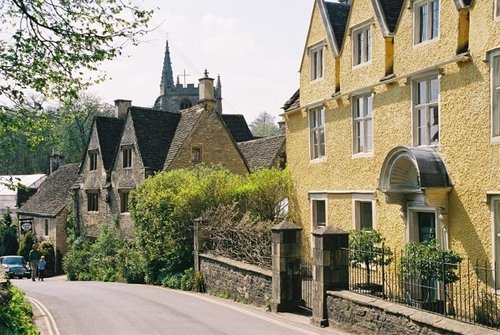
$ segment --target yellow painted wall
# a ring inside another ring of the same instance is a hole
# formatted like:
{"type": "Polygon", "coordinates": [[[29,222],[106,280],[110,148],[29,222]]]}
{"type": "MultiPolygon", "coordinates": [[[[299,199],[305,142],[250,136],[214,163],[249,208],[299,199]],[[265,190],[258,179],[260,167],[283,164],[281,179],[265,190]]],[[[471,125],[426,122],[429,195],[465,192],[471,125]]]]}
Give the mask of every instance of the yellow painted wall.
{"type": "MultiPolygon", "coordinates": [[[[341,56],[341,97],[331,98],[334,83],[315,90],[316,83],[309,83],[308,56],[306,52],[301,72],[300,109],[287,113],[287,157],[296,193],[298,210],[303,228],[304,255],[309,255],[309,239],[311,220],[309,192],[328,190],[328,223],[346,230],[353,229],[353,220],[351,191],[372,191],[376,200],[375,226],[386,238],[392,248],[401,248],[404,241],[405,223],[400,206],[387,204],[384,193],[377,191],[382,164],[388,152],[398,145],[412,145],[411,79],[408,75],[456,57],[459,12],[452,0],[442,0],[440,14],[440,35],[438,39],[418,46],[413,46],[413,23],[412,10],[405,4],[399,26],[395,33],[395,74],[399,79],[389,84],[381,83],[374,87],[374,154],[358,157],[352,155],[352,118],[349,92],[366,89],[370,85],[378,83],[384,75],[384,42],[370,0],[354,0],[347,28],[373,18],[372,31],[372,63],[366,66],[352,69],[352,55],[351,36],[346,35],[341,56]],[[309,161],[309,132],[306,105],[322,99],[326,100],[326,159],[319,163],[309,161]]],[[[489,64],[484,62],[487,50],[500,46],[500,21],[493,21],[493,1],[475,1],[470,16],[470,61],[440,66],[440,143],[437,149],[447,168],[453,187],[449,196],[448,225],[450,247],[473,259],[491,260],[492,226],[491,214],[487,200],[487,191],[500,191],[500,141],[492,141],[490,135],[490,97],[489,64]]],[[[305,48],[326,37],[318,11],[315,8],[305,48]]],[[[333,63],[329,63],[327,72],[333,72],[333,63]]]]}

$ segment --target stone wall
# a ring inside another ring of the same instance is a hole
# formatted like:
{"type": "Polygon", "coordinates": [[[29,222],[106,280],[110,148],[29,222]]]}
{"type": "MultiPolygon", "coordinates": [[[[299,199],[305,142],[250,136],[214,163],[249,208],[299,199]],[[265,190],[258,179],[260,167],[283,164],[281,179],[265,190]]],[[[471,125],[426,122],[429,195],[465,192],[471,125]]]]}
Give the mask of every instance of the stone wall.
{"type": "Polygon", "coordinates": [[[344,329],[352,333],[367,335],[373,334],[396,335],[401,335],[424,334],[428,335],[447,334],[451,335],[458,334],[466,334],[485,335],[500,334],[500,332],[464,323],[438,315],[396,304],[388,302],[384,300],[369,297],[346,291],[327,291],[327,308],[329,324],[332,327],[344,329]]]}
{"type": "Polygon", "coordinates": [[[227,295],[236,300],[250,303],[250,304],[262,306],[270,302],[272,295],[272,274],[271,270],[265,270],[255,266],[231,260],[231,259],[204,254],[200,256],[200,270],[203,275],[207,291],[217,294],[227,295]]]}

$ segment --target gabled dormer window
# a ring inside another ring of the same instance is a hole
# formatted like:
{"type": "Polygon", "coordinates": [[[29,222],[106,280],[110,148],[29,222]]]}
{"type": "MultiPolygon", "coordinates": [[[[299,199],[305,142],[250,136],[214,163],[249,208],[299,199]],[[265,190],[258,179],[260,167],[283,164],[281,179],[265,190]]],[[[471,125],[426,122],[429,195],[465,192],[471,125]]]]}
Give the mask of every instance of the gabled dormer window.
{"type": "Polygon", "coordinates": [[[417,44],[437,38],[439,34],[439,22],[440,0],[421,0],[419,1],[415,1],[414,6],[414,43],[417,44]]]}
{"type": "Polygon", "coordinates": [[[324,72],[324,48],[323,44],[320,45],[311,47],[309,51],[310,60],[311,66],[310,71],[310,75],[311,81],[317,80],[323,78],[324,72]]]}
{"type": "Polygon", "coordinates": [[[89,170],[92,171],[97,170],[97,151],[90,151],[88,152],[89,164],[89,170]]]}
{"type": "Polygon", "coordinates": [[[123,168],[132,168],[132,147],[130,146],[123,146],[122,149],[122,160],[123,168]]]}
{"type": "Polygon", "coordinates": [[[371,47],[371,30],[370,25],[365,25],[357,29],[353,30],[352,35],[353,39],[352,43],[353,47],[353,66],[359,65],[370,61],[372,56],[371,47]]]}

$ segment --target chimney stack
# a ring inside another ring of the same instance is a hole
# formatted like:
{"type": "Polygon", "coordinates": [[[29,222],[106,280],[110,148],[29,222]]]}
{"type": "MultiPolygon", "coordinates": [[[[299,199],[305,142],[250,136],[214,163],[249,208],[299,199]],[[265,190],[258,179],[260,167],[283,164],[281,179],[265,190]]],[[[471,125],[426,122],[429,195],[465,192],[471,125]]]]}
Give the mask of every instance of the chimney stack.
{"type": "Polygon", "coordinates": [[[214,79],[209,77],[208,76],[208,72],[206,69],[204,73],[204,77],[199,79],[199,103],[206,103],[207,107],[212,108],[214,108],[216,103],[214,95],[214,79]]]}
{"type": "Polygon", "coordinates": [[[56,171],[62,164],[63,166],[63,157],[60,153],[59,151],[54,148],[52,149],[52,153],[49,157],[49,175],[56,171]]]}
{"type": "Polygon", "coordinates": [[[131,106],[132,102],[131,100],[119,99],[118,99],[114,101],[115,103],[115,117],[125,120],[127,112],[129,107],[131,106]]]}

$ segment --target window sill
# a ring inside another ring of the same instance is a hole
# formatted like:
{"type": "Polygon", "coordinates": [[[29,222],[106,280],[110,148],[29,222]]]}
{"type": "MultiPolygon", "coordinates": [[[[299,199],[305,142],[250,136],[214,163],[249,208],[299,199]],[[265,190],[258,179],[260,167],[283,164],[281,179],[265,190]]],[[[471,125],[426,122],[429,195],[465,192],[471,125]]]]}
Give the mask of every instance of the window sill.
{"type": "Polygon", "coordinates": [[[491,138],[491,143],[496,145],[499,144],[500,144],[500,135],[492,137],[491,138]]]}
{"type": "Polygon", "coordinates": [[[365,68],[371,65],[372,64],[372,60],[370,59],[371,60],[361,63],[353,65],[355,64],[352,65],[352,70],[357,70],[365,68]]]}
{"type": "Polygon", "coordinates": [[[310,160],[310,164],[317,164],[324,163],[326,162],[326,158],[324,155],[323,157],[315,158],[310,160]]]}
{"type": "Polygon", "coordinates": [[[427,46],[433,44],[437,44],[439,40],[439,35],[438,37],[431,39],[416,43],[416,42],[413,43],[413,47],[414,49],[427,46]]]}
{"type": "Polygon", "coordinates": [[[373,158],[374,156],[374,152],[372,151],[368,152],[364,152],[356,153],[352,155],[352,159],[358,159],[369,158],[373,158]]]}
{"type": "Polygon", "coordinates": [[[312,79],[310,80],[310,84],[313,84],[324,81],[324,76],[316,79],[312,79]]]}
{"type": "Polygon", "coordinates": [[[130,212],[124,212],[119,214],[122,216],[130,216],[130,212]]]}

